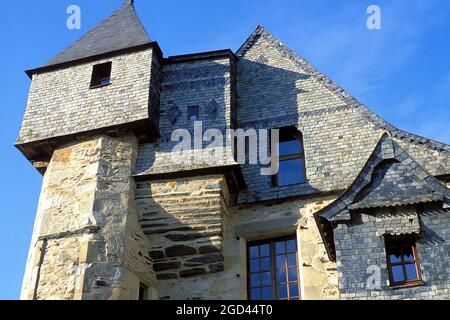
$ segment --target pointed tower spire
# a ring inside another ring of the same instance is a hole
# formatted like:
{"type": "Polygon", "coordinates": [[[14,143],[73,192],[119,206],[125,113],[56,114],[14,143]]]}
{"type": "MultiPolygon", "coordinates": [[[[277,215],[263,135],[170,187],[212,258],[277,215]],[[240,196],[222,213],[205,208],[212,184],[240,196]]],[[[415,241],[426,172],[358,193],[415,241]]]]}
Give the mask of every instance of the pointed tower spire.
{"type": "Polygon", "coordinates": [[[56,65],[89,57],[147,44],[151,42],[133,6],[134,0],[124,0],[123,5],[117,10],[82,37],[50,61],[44,67],[56,65]]]}

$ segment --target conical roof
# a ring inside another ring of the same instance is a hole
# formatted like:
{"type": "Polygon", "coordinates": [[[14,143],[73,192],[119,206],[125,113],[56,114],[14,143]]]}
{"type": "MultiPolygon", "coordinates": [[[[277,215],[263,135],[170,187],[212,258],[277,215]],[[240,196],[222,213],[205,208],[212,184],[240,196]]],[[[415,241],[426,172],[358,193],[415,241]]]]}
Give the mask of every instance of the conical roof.
{"type": "Polygon", "coordinates": [[[101,22],[86,34],[59,54],[42,67],[46,67],[78,60],[107,53],[152,43],[136,12],[132,1],[128,0],[117,10],[101,22]]]}

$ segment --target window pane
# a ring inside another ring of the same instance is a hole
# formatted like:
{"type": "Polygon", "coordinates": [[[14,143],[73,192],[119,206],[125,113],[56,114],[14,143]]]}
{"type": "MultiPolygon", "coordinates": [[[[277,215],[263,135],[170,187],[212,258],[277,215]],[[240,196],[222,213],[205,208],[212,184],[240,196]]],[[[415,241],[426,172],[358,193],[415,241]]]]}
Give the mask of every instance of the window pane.
{"type": "Polygon", "coordinates": [[[277,281],[278,283],[282,283],[287,282],[286,273],[285,269],[278,269],[277,272],[277,281]]]}
{"type": "Polygon", "coordinates": [[[187,119],[190,121],[197,121],[199,117],[199,107],[197,106],[189,106],[187,109],[187,119]]]}
{"type": "Polygon", "coordinates": [[[110,83],[110,79],[109,77],[105,77],[106,78],[102,78],[100,81],[100,84],[103,85],[109,84],[110,83]]]}
{"type": "Polygon", "coordinates": [[[261,285],[264,286],[270,286],[272,284],[271,273],[269,272],[263,272],[265,273],[261,273],[261,285]]]}
{"type": "Polygon", "coordinates": [[[405,267],[407,276],[407,280],[414,280],[418,279],[418,275],[417,273],[416,266],[413,262],[413,264],[406,264],[405,267]]]}
{"type": "Polygon", "coordinates": [[[275,246],[276,248],[276,254],[285,253],[285,242],[283,241],[279,242],[277,242],[275,246]]]}
{"type": "Polygon", "coordinates": [[[256,274],[252,274],[250,280],[250,285],[252,288],[261,286],[260,281],[260,274],[258,273],[256,274]]]}
{"type": "Polygon", "coordinates": [[[391,264],[392,263],[397,263],[401,262],[401,256],[400,249],[398,248],[394,248],[396,249],[391,249],[390,252],[389,256],[391,264]]]}
{"type": "Polygon", "coordinates": [[[262,288],[262,299],[265,300],[272,300],[272,287],[266,287],[262,288]]]}
{"type": "Polygon", "coordinates": [[[290,253],[296,252],[296,240],[290,240],[286,242],[287,252],[290,253]]]}
{"type": "Polygon", "coordinates": [[[296,254],[289,254],[288,257],[288,265],[289,267],[293,267],[297,265],[296,256],[296,254]]]}
{"type": "Polygon", "coordinates": [[[297,281],[298,279],[298,277],[297,268],[290,268],[288,272],[289,276],[289,281],[297,281]]]}
{"type": "Polygon", "coordinates": [[[278,288],[278,297],[281,299],[286,298],[288,297],[287,290],[287,286],[285,285],[279,285],[278,288]]]}
{"type": "Polygon", "coordinates": [[[253,300],[260,300],[261,298],[260,293],[260,289],[258,288],[256,289],[251,289],[251,293],[250,298],[253,300]]]}
{"type": "Polygon", "coordinates": [[[298,283],[299,277],[297,265],[297,243],[295,239],[282,237],[265,242],[249,243],[248,248],[248,261],[249,267],[248,282],[248,299],[259,300],[286,299],[291,297],[295,297],[299,298],[299,287],[298,283]],[[289,293],[291,289],[292,293],[289,293]]]}
{"type": "Polygon", "coordinates": [[[284,141],[279,143],[279,155],[281,156],[286,155],[297,154],[302,152],[301,147],[300,141],[294,138],[290,141],[284,141]]]}
{"type": "Polygon", "coordinates": [[[251,246],[249,250],[250,254],[250,258],[254,258],[259,256],[259,246],[251,246]]]}
{"type": "Polygon", "coordinates": [[[412,247],[407,247],[409,248],[404,248],[403,252],[404,256],[404,260],[405,262],[409,262],[414,261],[414,256],[413,252],[412,247]]]}
{"type": "Polygon", "coordinates": [[[303,165],[303,159],[293,159],[291,160],[284,160],[279,162],[278,185],[281,186],[301,183],[304,182],[303,165]]]}
{"type": "Polygon", "coordinates": [[[265,244],[260,246],[260,255],[264,257],[268,257],[269,255],[269,244],[265,244]]]}
{"type": "Polygon", "coordinates": [[[261,263],[260,268],[261,271],[267,271],[271,269],[270,258],[264,258],[260,259],[261,263]]]}
{"type": "Polygon", "coordinates": [[[291,283],[290,285],[289,283],[290,296],[297,296],[299,295],[298,288],[298,284],[296,283],[291,283]]]}
{"type": "Polygon", "coordinates": [[[403,269],[401,265],[397,266],[393,266],[392,268],[392,272],[393,280],[395,282],[401,282],[405,281],[403,271],[403,269]]]}
{"type": "Polygon", "coordinates": [[[286,259],[284,255],[280,255],[276,257],[276,260],[277,268],[285,268],[286,259]]]}
{"type": "Polygon", "coordinates": [[[250,262],[250,271],[253,272],[258,272],[260,271],[259,264],[259,259],[251,259],[250,262]]]}

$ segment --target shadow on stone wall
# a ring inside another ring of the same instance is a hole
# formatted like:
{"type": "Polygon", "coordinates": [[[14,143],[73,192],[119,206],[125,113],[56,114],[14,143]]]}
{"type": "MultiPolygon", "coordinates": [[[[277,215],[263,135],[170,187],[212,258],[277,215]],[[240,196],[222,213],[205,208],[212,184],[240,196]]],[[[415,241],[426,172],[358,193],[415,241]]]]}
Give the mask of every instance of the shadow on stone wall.
{"type": "MultiPolygon", "coordinates": [[[[238,65],[238,127],[245,129],[252,128],[257,129],[273,129],[294,126],[301,132],[301,118],[298,107],[302,94],[307,92],[306,89],[301,89],[297,82],[307,80],[310,76],[304,73],[290,71],[286,69],[266,65],[266,60],[263,55],[256,61],[241,59],[238,65]]],[[[240,201],[257,201],[312,193],[321,191],[308,184],[308,173],[312,174],[312,168],[306,168],[306,183],[282,187],[272,187],[271,182],[271,177],[260,175],[261,165],[241,165],[248,189],[240,193],[240,201]]]]}
{"type": "Polygon", "coordinates": [[[149,254],[153,261],[153,267],[161,286],[164,280],[189,278],[223,271],[223,218],[226,209],[224,205],[222,181],[220,177],[208,177],[189,178],[169,181],[146,182],[138,183],[137,188],[136,202],[139,214],[141,227],[149,240],[150,250],[149,254]]]}

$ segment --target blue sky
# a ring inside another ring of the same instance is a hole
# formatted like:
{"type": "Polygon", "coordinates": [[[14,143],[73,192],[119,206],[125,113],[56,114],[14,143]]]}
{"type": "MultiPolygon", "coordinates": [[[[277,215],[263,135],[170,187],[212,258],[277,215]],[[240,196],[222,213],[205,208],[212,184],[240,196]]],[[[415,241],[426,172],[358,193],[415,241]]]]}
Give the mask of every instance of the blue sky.
{"type": "MultiPolygon", "coordinates": [[[[151,38],[158,41],[166,56],[187,53],[227,48],[236,50],[260,23],[277,37],[347,90],[358,99],[394,125],[402,129],[450,144],[450,0],[390,0],[386,1],[314,0],[234,0],[222,1],[214,0],[164,1],[136,0],[136,8],[151,38]],[[367,8],[371,3],[381,7],[382,29],[369,31],[366,27],[367,8]]],[[[17,135],[26,102],[30,81],[23,71],[45,63],[119,6],[123,0],[87,0],[29,1],[2,1],[0,12],[0,35],[2,40],[0,84],[1,92],[0,162],[2,170],[0,212],[2,216],[0,227],[0,299],[18,299],[40,190],[41,177],[13,145],[17,135]],[[81,7],[82,19],[82,30],[67,30],[66,25],[66,8],[73,3],[81,7]]]]}

